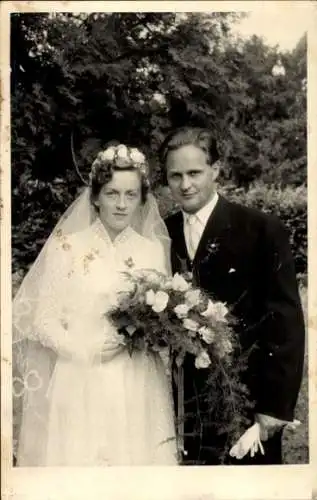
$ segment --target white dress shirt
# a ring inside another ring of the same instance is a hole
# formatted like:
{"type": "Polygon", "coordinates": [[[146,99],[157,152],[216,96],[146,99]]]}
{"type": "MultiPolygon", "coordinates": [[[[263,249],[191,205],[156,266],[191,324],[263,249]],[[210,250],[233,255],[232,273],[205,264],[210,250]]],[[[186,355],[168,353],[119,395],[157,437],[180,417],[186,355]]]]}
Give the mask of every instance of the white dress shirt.
{"type": "Polygon", "coordinates": [[[217,192],[212,199],[202,208],[194,214],[189,214],[183,211],[184,221],[184,230],[185,240],[189,257],[193,260],[197,250],[200,240],[205,228],[209,218],[211,215],[216,205],[219,198],[217,192]]]}

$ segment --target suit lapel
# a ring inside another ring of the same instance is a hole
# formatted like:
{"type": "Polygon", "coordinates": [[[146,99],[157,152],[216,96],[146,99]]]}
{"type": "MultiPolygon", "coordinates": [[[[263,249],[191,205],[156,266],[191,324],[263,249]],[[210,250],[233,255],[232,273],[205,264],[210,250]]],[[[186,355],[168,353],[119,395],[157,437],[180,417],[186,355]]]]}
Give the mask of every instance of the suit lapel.
{"type": "Polygon", "coordinates": [[[190,259],[188,254],[187,249],[183,227],[184,219],[183,221],[183,216],[182,212],[178,212],[174,217],[172,230],[173,250],[174,258],[177,262],[177,268],[182,272],[187,272],[190,267],[190,259]]]}
{"type": "Polygon", "coordinates": [[[192,264],[197,267],[201,261],[206,256],[206,252],[215,252],[220,244],[220,240],[225,232],[230,228],[230,219],[229,202],[220,195],[218,201],[208,220],[200,241],[192,264]]]}
{"type": "Polygon", "coordinates": [[[216,252],[221,240],[228,229],[230,229],[230,216],[229,203],[226,199],[219,195],[218,201],[208,220],[200,241],[193,262],[189,257],[186,244],[183,225],[183,215],[181,211],[175,214],[171,231],[172,231],[173,249],[174,257],[178,263],[177,267],[182,272],[186,272],[188,269],[193,267],[193,272],[199,268],[202,261],[211,253],[216,252]]]}

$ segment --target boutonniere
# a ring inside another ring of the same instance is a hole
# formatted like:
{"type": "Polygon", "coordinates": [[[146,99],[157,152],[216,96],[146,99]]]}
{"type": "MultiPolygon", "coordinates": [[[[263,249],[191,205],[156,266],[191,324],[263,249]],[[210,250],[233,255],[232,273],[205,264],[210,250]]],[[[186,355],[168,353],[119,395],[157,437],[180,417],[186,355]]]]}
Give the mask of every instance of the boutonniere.
{"type": "Polygon", "coordinates": [[[219,242],[213,242],[208,245],[208,249],[210,253],[217,253],[215,252],[219,251],[219,242]]]}
{"type": "Polygon", "coordinates": [[[210,257],[218,253],[220,248],[220,244],[219,241],[215,240],[211,240],[213,241],[208,242],[206,246],[206,254],[203,260],[204,261],[208,260],[210,257]]]}

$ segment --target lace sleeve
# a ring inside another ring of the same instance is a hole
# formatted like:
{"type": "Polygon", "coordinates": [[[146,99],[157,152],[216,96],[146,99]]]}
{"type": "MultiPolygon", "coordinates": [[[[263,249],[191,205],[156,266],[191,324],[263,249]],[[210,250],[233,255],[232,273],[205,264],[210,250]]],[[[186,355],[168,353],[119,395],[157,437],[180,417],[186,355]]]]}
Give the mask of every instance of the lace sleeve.
{"type": "Polygon", "coordinates": [[[72,255],[70,251],[70,247],[66,245],[63,246],[57,243],[49,252],[46,259],[46,264],[38,286],[38,299],[34,317],[34,327],[36,338],[41,344],[54,350],[59,354],[69,354],[70,345],[67,303],[68,299],[71,294],[69,284],[72,271],[72,255]]]}

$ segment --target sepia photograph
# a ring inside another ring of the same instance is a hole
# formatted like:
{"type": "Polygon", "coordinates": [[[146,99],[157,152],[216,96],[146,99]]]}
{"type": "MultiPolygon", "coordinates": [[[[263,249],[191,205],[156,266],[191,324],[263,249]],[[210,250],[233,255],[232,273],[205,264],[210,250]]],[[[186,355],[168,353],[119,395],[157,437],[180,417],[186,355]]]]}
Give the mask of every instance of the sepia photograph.
{"type": "Polygon", "coordinates": [[[10,13],[10,204],[10,250],[12,354],[11,375],[12,454],[10,468],[172,466],[190,471],[192,466],[237,466],[237,470],[252,466],[304,466],[310,464],[308,332],[308,130],[307,113],[308,65],[307,12],[290,8],[281,21],[276,10],[261,10],[148,11],[44,10],[27,9],[10,13]]]}
{"type": "Polygon", "coordinates": [[[231,30],[247,14],[217,13],[101,13],[11,14],[12,225],[13,327],[15,464],[20,466],[149,465],[188,463],[193,465],[306,463],[308,459],[307,426],[307,376],[304,317],[307,281],[306,37],[304,32],[292,49],[284,51],[266,42],[258,35],[239,39],[231,30]],[[161,361],[160,353],[173,358],[168,366],[161,361]],[[164,372],[170,365],[170,378],[164,372]]]}

